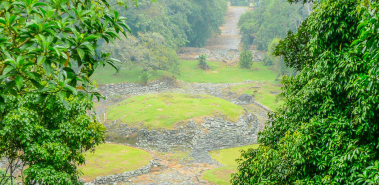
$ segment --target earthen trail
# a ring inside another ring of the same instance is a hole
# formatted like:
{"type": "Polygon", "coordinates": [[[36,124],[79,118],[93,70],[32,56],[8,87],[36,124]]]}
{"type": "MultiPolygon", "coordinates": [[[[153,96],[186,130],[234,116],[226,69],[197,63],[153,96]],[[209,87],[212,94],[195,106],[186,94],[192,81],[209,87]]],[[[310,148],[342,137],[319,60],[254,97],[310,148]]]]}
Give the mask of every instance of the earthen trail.
{"type": "Polygon", "coordinates": [[[225,23],[220,27],[221,31],[221,35],[216,35],[209,39],[207,43],[203,48],[187,47],[183,48],[183,51],[178,54],[180,59],[194,60],[200,55],[204,54],[208,56],[208,61],[220,61],[230,63],[236,62],[239,57],[239,48],[241,41],[242,37],[239,32],[238,23],[240,16],[248,10],[248,7],[235,7],[229,6],[227,12],[225,19],[225,23]]]}

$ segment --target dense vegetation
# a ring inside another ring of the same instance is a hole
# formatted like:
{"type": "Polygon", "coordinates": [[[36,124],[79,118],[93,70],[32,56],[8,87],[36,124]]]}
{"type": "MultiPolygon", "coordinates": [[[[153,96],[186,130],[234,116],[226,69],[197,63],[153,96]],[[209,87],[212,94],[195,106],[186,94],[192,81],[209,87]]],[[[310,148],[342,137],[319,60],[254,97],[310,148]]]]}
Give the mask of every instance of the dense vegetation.
{"type": "Polygon", "coordinates": [[[300,4],[301,3],[291,4],[281,0],[269,0],[259,2],[252,11],[249,11],[241,16],[238,25],[243,36],[242,40],[244,49],[248,49],[253,44],[260,50],[267,51],[263,59],[264,65],[273,66],[277,74],[277,78],[287,75],[295,75],[295,70],[286,66],[282,57],[276,57],[271,54],[278,43],[280,39],[284,38],[288,30],[296,31],[301,23],[311,12],[312,3],[300,4]]]}
{"type": "MultiPolygon", "coordinates": [[[[221,33],[219,27],[224,21],[224,17],[227,10],[227,0],[183,0],[179,1],[175,0],[160,0],[153,3],[149,0],[139,1],[138,7],[134,6],[129,6],[127,10],[123,9],[122,7],[118,8],[119,14],[128,18],[127,23],[129,25],[133,35],[114,43],[114,45],[106,45],[100,42],[101,50],[109,52],[124,63],[118,67],[130,69],[136,67],[142,67],[144,71],[151,71],[156,72],[158,69],[171,72],[178,75],[178,58],[176,52],[180,50],[183,46],[191,46],[200,47],[205,45],[210,37],[221,33]]],[[[126,0],[131,4],[133,0],[126,0]]]]}
{"type": "Polygon", "coordinates": [[[258,6],[256,6],[253,11],[249,11],[242,15],[238,23],[238,25],[243,36],[242,41],[245,45],[249,46],[253,44],[257,45],[258,49],[267,51],[269,45],[274,38],[284,38],[288,30],[294,31],[298,28],[301,23],[310,13],[310,4],[303,5],[301,4],[291,4],[285,1],[279,0],[267,0],[265,1],[260,1],[258,6]]]}
{"type": "Polygon", "coordinates": [[[93,148],[105,140],[105,127],[99,123],[89,114],[93,106],[92,101],[94,96],[101,98],[100,94],[96,92],[96,83],[90,81],[89,78],[99,65],[109,64],[114,65],[114,61],[105,53],[95,52],[96,42],[101,38],[108,42],[112,41],[127,30],[123,17],[109,5],[108,0],[64,0],[60,1],[50,0],[45,1],[29,0],[13,0],[11,1],[1,1],[0,8],[0,156],[8,158],[9,162],[6,173],[1,174],[9,176],[0,177],[0,184],[9,179],[14,180],[13,173],[16,167],[22,168],[20,180],[25,184],[80,184],[77,166],[85,163],[85,158],[81,151],[85,151],[93,148]]]}
{"type": "MultiPolygon", "coordinates": [[[[220,32],[219,26],[223,23],[227,8],[227,0],[183,0],[179,1],[175,0],[162,0],[154,2],[154,3],[148,0],[140,0],[138,7],[130,7],[126,10],[120,10],[120,14],[128,18],[127,22],[135,36],[142,32],[142,33],[153,32],[158,33],[166,39],[170,47],[176,49],[185,45],[200,47],[205,45],[209,37],[220,32]]],[[[127,0],[131,2],[133,0],[127,0]]]]}
{"type": "Polygon", "coordinates": [[[325,0],[316,4],[312,13],[301,25],[298,32],[289,34],[276,48],[275,54],[283,56],[286,64],[299,70],[297,77],[287,77],[283,79],[285,104],[272,114],[264,132],[259,135],[259,141],[262,145],[256,150],[249,150],[242,153],[242,159],[239,165],[239,171],[232,179],[233,184],[379,184],[379,128],[378,124],[379,100],[378,81],[379,65],[378,61],[379,39],[377,33],[379,26],[378,13],[379,3],[374,1],[336,0],[325,0]]]}

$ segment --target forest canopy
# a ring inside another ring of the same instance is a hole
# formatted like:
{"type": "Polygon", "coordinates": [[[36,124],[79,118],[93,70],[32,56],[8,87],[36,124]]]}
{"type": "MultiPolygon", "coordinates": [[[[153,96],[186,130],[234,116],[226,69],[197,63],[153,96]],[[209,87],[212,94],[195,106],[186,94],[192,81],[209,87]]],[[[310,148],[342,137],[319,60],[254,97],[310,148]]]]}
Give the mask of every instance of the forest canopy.
{"type": "Polygon", "coordinates": [[[259,3],[255,5],[254,11],[249,11],[241,16],[238,25],[243,36],[242,42],[249,47],[252,44],[258,45],[258,49],[267,51],[269,45],[274,38],[278,38],[283,39],[286,35],[288,30],[296,31],[296,30],[304,19],[310,14],[312,4],[307,3],[303,5],[299,3],[295,4],[291,4],[285,1],[279,0],[268,0],[264,1],[259,1],[259,3]]]}
{"type": "MultiPolygon", "coordinates": [[[[119,58],[123,62],[123,66],[130,69],[134,66],[142,67],[144,71],[152,71],[161,70],[168,71],[174,74],[179,74],[178,65],[179,60],[176,53],[185,46],[201,47],[205,45],[210,37],[221,33],[219,26],[224,23],[224,19],[227,9],[227,0],[162,0],[153,2],[149,0],[140,0],[137,6],[129,6],[127,10],[122,7],[117,8],[121,15],[128,18],[127,23],[133,33],[129,37],[117,42],[113,45],[105,45],[100,41],[100,50],[109,52],[119,58]]],[[[133,0],[126,0],[131,4],[133,0]]]]}

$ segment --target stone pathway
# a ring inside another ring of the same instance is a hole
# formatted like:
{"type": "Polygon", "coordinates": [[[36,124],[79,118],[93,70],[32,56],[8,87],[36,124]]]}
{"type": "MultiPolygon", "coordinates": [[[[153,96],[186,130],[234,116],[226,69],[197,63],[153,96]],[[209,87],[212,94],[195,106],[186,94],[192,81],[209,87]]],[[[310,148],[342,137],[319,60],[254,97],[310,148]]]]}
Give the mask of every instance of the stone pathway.
{"type": "Polygon", "coordinates": [[[214,37],[210,38],[207,44],[204,48],[212,51],[215,50],[225,49],[228,50],[238,50],[242,36],[240,34],[238,26],[238,22],[241,15],[245,13],[248,9],[248,7],[235,7],[229,6],[228,9],[225,19],[225,23],[220,27],[221,31],[221,35],[214,37]]]}
{"type": "Polygon", "coordinates": [[[205,163],[194,163],[193,159],[190,155],[184,158],[179,160],[170,158],[170,154],[159,154],[155,153],[156,157],[160,159],[160,163],[166,166],[166,168],[160,168],[152,169],[151,173],[132,178],[127,182],[121,184],[126,185],[187,185],[208,184],[212,184],[208,182],[203,180],[202,180],[201,176],[204,171],[217,167],[217,165],[213,165],[205,163]]]}
{"type": "MultiPolygon", "coordinates": [[[[248,10],[248,7],[233,7],[229,6],[227,12],[225,19],[225,23],[220,27],[221,31],[221,35],[215,36],[209,39],[206,45],[204,48],[186,47],[178,55],[180,59],[195,60],[199,55],[206,54],[208,57],[207,61],[220,61],[229,63],[233,63],[239,61],[239,54],[241,39],[242,37],[239,32],[238,23],[240,16],[248,10]]],[[[253,52],[254,59],[259,60],[262,58],[261,53],[257,52],[253,52]]]]}

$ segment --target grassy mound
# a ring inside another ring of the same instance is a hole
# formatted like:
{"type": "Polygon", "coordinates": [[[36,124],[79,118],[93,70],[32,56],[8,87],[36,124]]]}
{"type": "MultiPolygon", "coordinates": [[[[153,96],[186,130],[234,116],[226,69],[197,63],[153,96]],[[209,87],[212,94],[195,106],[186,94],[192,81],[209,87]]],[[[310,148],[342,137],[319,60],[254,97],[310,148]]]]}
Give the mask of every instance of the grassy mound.
{"type": "Polygon", "coordinates": [[[236,173],[238,164],[235,160],[239,158],[240,156],[240,151],[242,150],[246,150],[250,148],[254,148],[254,149],[258,148],[259,144],[254,144],[256,145],[252,145],[234,148],[225,149],[214,151],[211,152],[212,158],[224,165],[224,167],[209,170],[203,173],[203,179],[215,184],[224,185],[230,184],[231,174],[232,173],[236,173]]]}
{"type": "Polygon", "coordinates": [[[277,85],[274,85],[270,83],[260,84],[256,83],[258,84],[246,84],[230,87],[230,91],[236,93],[240,95],[247,93],[245,94],[255,95],[255,101],[259,102],[272,110],[276,110],[279,106],[283,104],[283,102],[278,96],[278,95],[281,91],[281,87],[277,85]]]}
{"type": "Polygon", "coordinates": [[[78,167],[84,174],[81,178],[87,181],[94,180],[96,177],[101,176],[113,175],[116,173],[122,173],[128,171],[135,170],[139,168],[148,164],[152,157],[149,153],[143,150],[134,148],[128,146],[115,144],[102,144],[96,148],[94,153],[88,152],[86,154],[86,165],[78,167]]]}
{"type": "MultiPolygon", "coordinates": [[[[197,67],[198,61],[180,60],[181,65],[180,68],[181,75],[176,77],[178,79],[187,82],[210,83],[227,83],[242,82],[246,80],[273,82],[277,76],[274,71],[270,70],[270,66],[263,66],[263,62],[255,62],[252,67],[252,69],[242,69],[238,66],[229,66],[222,62],[210,61],[206,63],[209,65],[210,69],[209,71],[205,71],[197,67]]],[[[140,79],[142,68],[138,67],[135,67],[131,69],[126,69],[121,66],[120,72],[118,73],[111,67],[108,66],[96,71],[92,78],[96,80],[98,84],[120,83],[125,82],[129,82],[140,83],[142,79],[140,79]]],[[[151,76],[150,80],[158,79],[164,75],[172,76],[172,75],[160,70],[151,76]]]]}
{"type": "Polygon", "coordinates": [[[242,107],[239,106],[222,99],[210,96],[189,95],[170,93],[166,93],[160,94],[139,96],[124,100],[124,101],[114,106],[110,107],[107,113],[107,120],[117,120],[123,123],[127,123],[129,125],[137,126],[142,125],[148,128],[162,128],[169,129],[173,128],[174,124],[182,121],[192,119],[198,122],[204,117],[222,114],[226,116],[229,120],[234,121],[238,120],[239,115],[243,115],[244,111],[242,107]]]}

